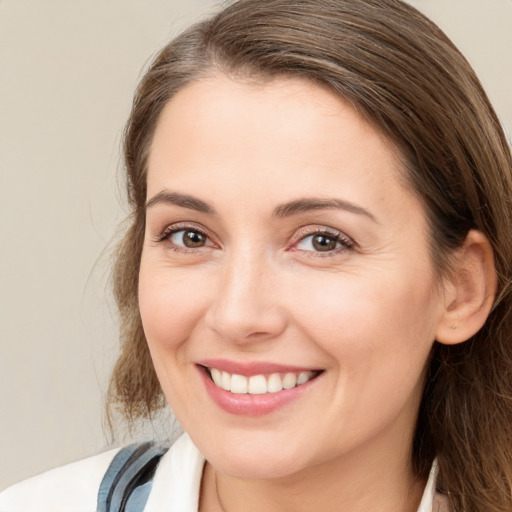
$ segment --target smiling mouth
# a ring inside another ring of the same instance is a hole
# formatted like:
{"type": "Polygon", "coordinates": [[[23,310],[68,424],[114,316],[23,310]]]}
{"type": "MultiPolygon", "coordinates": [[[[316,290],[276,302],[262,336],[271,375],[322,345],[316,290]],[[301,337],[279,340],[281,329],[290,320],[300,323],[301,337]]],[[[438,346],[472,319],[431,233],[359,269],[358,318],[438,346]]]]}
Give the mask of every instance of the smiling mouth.
{"type": "Polygon", "coordinates": [[[280,391],[295,388],[303,385],[315,378],[323,372],[323,370],[317,370],[294,372],[263,374],[253,375],[249,377],[237,374],[233,374],[211,367],[204,367],[206,372],[217,387],[234,394],[243,394],[260,395],[270,393],[276,393],[280,391]]]}

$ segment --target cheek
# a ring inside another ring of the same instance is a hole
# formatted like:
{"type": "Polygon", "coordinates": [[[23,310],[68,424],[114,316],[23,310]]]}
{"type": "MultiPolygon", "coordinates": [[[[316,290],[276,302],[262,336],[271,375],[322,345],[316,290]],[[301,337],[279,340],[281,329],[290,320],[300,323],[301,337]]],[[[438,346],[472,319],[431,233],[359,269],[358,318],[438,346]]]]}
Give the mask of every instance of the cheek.
{"type": "Polygon", "coordinates": [[[424,370],[435,338],[436,299],[429,286],[417,286],[414,280],[401,283],[396,280],[393,286],[375,278],[367,282],[354,278],[330,285],[326,282],[312,290],[306,295],[296,294],[296,310],[301,312],[300,316],[296,316],[303,332],[328,356],[333,378],[331,395],[333,428],[339,428],[340,435],[344,432],[349,422],[355,428],[351,429],[354,440],[365,433],[369,435],[376,429],[398,417],[401,411],[409,410],[407,418],[412,422],[417,410],[423,387],[424,370]],[[342,416],[347,421],[340,421],[340,411],[342,416]]]}
{"type": "Polygon", "coordinates": [[[164,266],[146,264],[142,259],[139,280],[139,306],[143,327],[155,370],[167,400],[180,421],[194,415],[194,405],[196,401],[191,387],[183,384],[188,381],[194,377],[186,372],[190,370],[188,350],[189,345],[188,341],[200,322],[205,310],[205,289],[201,285],[201,280],[175,269],[170,269],[164,266]]]}
{"type": "Polygon", "coordinates": [[[430,280],[424,275],[424,283],[418,283],[418,279],[399,276],[395,279],[384,278],[380,275],[370,275],[365,278],[355,275],[346,275],[339,280],[328,277],[317,282],[306,292],[297,293],[289,299],[294,301],[295,318],[305,332],[340,365],[348,367],[349,371],[359,372],[375,359],[375,366],[385,368],[381,363],[385,360],[394,365],[411,366],[405,359],[410,358],[412,363],[417,362],[415,370],[423,365],[433,343],[435,335],[438,302],[430,280]]]}
{"type": "Polygon", "coordinates": [[[185,340],[200,320],[204,309],[204,294],[198,282],[191,282],[187,276],[180,276],[179,272],[171,271],[160,271],[147,267],[142,261],[139,279],[139,306],[142,321],[147,340],[151,350],[175,350],[185,340]]]}

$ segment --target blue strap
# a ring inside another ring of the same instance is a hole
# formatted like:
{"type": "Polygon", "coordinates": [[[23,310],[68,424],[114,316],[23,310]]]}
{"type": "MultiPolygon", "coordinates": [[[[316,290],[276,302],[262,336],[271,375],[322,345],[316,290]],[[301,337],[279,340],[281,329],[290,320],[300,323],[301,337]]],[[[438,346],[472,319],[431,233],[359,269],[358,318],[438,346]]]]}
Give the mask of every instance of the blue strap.
{"type": "Polygon", "coordinates": [[[109,466],[102,480],[98,494],[98,501],[97,512],[142,512],[150,493],[153,477],[160,458],[168,449],[150,442],[129,445],[118,452],[109,466]]]}

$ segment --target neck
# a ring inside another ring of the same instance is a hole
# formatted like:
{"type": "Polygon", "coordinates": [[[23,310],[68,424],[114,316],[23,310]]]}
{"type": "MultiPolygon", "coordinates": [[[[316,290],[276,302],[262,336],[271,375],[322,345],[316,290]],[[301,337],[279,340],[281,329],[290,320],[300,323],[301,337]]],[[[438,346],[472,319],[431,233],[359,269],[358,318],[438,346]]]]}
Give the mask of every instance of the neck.
{"type": "MultiPolygon", "coordinates": [[[[216,512],[259,512],[264,509],[269,512],[321,510],[327,512],[372,512],[376,510],[380,512],[416,512],[426,483],[415,478],[410,467],[408,454],[389,453],[385,451],[379,454],[373,451],[371,458],[358,450],[353,453],[303,470],[289,476],[264,480],[241,479],[219,473],[210,465],[206,465],[201,492],[201,511],[216,512]]],[[[411,446],[404,441],[403,446],[411,446]]]]}

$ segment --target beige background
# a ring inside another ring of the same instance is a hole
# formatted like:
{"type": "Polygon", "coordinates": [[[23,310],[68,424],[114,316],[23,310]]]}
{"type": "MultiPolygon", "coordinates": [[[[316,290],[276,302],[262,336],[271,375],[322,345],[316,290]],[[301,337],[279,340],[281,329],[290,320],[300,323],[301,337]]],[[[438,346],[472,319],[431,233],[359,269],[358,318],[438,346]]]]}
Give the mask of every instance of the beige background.
{"type": "MultiPolygon", "coordinates": [[[[115,327],[107,287],[109,243],[123,215],[118,184],[119,137],[130,106],[131,96],[144,63],[169,37],[215,5],[208,0],[0,0],[0,485],[0,489],[16,481],[62,463],[101,451],[108,445],[103,426],[103,399],[108,372],[116,353],[115,327]]],[[[477,70],[511,139],[512,123],[512,0],[418,0],[411,2],[432,17],[453,38],[477,70]]]]}

